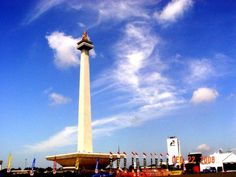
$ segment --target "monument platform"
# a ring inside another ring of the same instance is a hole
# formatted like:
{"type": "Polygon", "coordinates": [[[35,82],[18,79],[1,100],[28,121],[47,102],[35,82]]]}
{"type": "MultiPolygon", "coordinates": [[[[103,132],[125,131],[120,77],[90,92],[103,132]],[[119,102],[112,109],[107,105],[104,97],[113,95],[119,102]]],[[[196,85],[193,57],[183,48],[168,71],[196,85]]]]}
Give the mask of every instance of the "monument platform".
{"type": "Polygon", "coordinates": [[[120,159],[124,158],[124,154],[112,154],[112,155],[108,153],[84,153],[76,152],[74,153],[62,154],[50,156],[47,156],[46,159],[51,161],[55,161],[59,164],[64,168],[73,168],[75,169],[76,167],[80,169],[86,169],[90,170],[95,169],[97,159],[99,159],[99,169],[105,169],[109,164],[109,159],[111,155],[112,157],[112,161],[115,161],[119,155],[120,159]]]}

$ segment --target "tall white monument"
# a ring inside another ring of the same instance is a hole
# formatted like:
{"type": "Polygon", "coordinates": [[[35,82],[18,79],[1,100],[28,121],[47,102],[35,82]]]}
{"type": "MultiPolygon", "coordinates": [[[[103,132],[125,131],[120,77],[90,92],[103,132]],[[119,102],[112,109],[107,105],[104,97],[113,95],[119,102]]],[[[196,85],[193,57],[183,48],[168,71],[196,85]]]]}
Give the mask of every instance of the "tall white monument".
{"type": "Polygon", "coordinates": [[[79,98],[78,119],[78,142],[77,151],[80,152],[93,152],[92,138],[91,117],[91,107],[90,86],[90,72],[89,67],[90,69],[89,54],[89,50],[93,49],[93,43],[89,39],[86,32],[84,32],[82,38],[77,44],[77,49],[81,51],[80,66],[80,81],[79,98]]]}
{"type": "Polygon", "coordinates": [[[90,84],[89,61],[89,50],[93,49],[93,43],[89,39],[86,32],[84,32],[81,40],[77,44],[77,49],[81,51],[80,70],[80,79],[79,98],[78,121],[78,141],[77,152],[72,153],[62,154],[47,156],[46,159],[51,161],[55,161],[65,168],[93,170],[98,158],[99,160],[99,168],[106,168],[109,164],[109,159],[112,155],[112,162],[118,158],[124,158],[124,154],[117,154],[103,153],[99,153],[93,152],[92,138],[91,115],[91,107],[90,88],[90,84]]]}

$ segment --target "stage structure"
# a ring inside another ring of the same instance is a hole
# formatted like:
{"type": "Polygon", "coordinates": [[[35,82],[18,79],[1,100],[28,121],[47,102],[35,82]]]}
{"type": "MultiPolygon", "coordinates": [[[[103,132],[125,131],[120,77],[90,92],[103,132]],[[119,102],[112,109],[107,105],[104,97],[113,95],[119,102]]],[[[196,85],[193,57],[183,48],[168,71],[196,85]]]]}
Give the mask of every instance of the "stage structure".
{"type": "Polygon", "coordinates": [[[92,42],[89,38],[86,31],[84,32],[81,40],[77,44],[77,49],[81,51],[80,66],[80,80],[79,97],[78,120],[78,141],[77,152],[73,153],[54,155],[46,157],[46,159],[51,161],[55,161],[65,168],[86,169],[91,170],[95,168],[96,164],[96,160],[99,159],[99,167],[104,168],[109,165],[109,159],[116,160],[118,155],[121,158],[123,158],[125,154],[121,154],[95,153],[93,151],[92,136],[91,117],[91,108],[90,85],[90,71],[89,51],[94,47],[92,42]]]}

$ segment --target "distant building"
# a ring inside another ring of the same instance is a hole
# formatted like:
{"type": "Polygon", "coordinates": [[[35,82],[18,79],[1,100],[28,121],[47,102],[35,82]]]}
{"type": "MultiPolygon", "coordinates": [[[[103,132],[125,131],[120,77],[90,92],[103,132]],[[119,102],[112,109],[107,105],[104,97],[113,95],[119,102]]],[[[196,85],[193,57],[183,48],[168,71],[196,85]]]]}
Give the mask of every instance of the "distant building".
{"type": "Polygon", "coordinates": [[[187,174],[198,173],[200,172],[200,165],[202,157],[202,153],[200,152],[192,152],[188,154],[188,159],[185,163],[186,172],[187,174]]]}
{"type": "Polygon", "coordinates": [[[1,159],[0,161],[0,170],[2,170],[2,165],[3,161],[1,159]]]}
{"type": "MultiPolygon", "coordinates": [[[[169,157],[168,156],[169,160],[169,164],[172,165],[176,162],[173,162],[173,160],[174,158],[178,158],[179,160],[181,159],[181,155],[180,142],[177,137],[174,136],[172,137],[167,138],[167,150],[169,157]]],[[[180,163],[182,162],[177,162],[180,163]]]]}

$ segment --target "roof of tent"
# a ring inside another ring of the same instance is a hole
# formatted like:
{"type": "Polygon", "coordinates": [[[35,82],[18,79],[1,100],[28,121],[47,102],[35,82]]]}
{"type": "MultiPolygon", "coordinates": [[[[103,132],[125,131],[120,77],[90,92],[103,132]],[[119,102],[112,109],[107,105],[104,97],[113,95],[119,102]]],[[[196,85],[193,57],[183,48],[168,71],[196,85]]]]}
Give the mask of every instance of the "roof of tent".
{"type": "Polygon", "coordinates": [[[230,152],[222,153],[224,152],[219,152],[215,153],[209,156],[214,156],[216,160],[216,162],[221,162],[225,163],[236,162],[236,155],[234,153],[230,152]]]}

